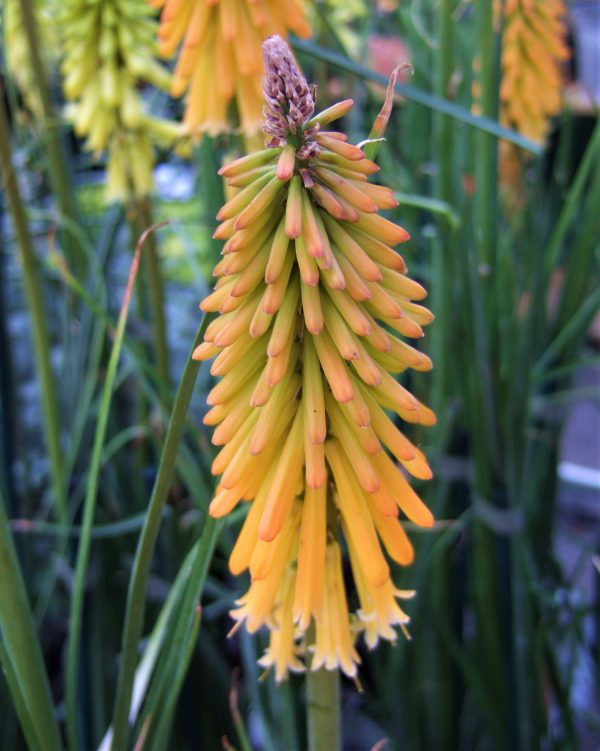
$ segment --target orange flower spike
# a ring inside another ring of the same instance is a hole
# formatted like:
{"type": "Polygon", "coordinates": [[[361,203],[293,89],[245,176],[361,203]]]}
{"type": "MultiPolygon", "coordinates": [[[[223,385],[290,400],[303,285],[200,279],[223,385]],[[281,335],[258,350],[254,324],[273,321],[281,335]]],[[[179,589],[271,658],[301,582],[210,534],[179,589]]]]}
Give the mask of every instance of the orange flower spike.
{"type": "MultiPolygon", "coordinates": [[[[252,631],[264,625],[271,629],[270,645],[260,664],[274,669],[277,681],[302,668],[305,651],[313,652],[312,669],[337,668],[354,677],[360,660],[353,641],[359,632],[371,648],[382,638],[392,640],[409,619],[396,602],[405,595],[394,588],[386,555],[401,565],[409,565],[415,555],[401,523],[400,512],[416,524],[429,527],[434,520],[395,462],[421,480],[432,476],[424,456],[385,413],[389,408],[407,422],[433,424],[436,416],[390,375],[411,367],[425,371],[431,367],[430,359],[387,331],[389,326],[404,336],[420,337],[433,316],[417,302],[426,296],[425,288],[405,275],[406,266],[394,246],[409,239],[406,231],[376,212],[396,206],[392,191],[367,181],[379,168],[341,134],[320,129],[350,111],[349,100],[314,116],[314,92],[303,77],[287,45],[277,37],[263,44],[267,74],[264,85],[266,149],[226,165],[220,172],[239,191],[221,208],[218,234],[225,240],[224,255],[214,271],[220,278],[201,308],[219,312],[193,356],[201,360],[216,356],[210,371],[222,379],[210,392],[206,424],[216,425],[212,441],[222,447],[211,468],[221,478],[209,513],[224,516],[243,499],[250,501],[250,511],[229,560],[233,574],[250,568],[252,584],[232,616],[252,631]],[[361,608],[351,617],[346,596],[339,539],[345,535],[361,608]]],[[[260,16],[261,2],[256,0],[256,18],[260,16]]],[[[237,0],[226,0],[230,11],[237,0]]]]}
{"type": "MultiPolygon", "coordinates": [[[[249,136],[260,132],[262,111],[261,80],[263,68],[260,43],[269,36],[276,33],[285,35],[291,32],[301,37],[310,37],[311,31],[306,19],[301,0],[165,0],[149,0],[154,7],[163,7],[159,32],[159,51],[162,56],[168,58],[174,56],[179,46],[179,55],[173,77],[172,96],[186,95],[185,129],[196,136],[205,133],[215,134],[231,129],[235,123],[228,123],[227,112],[231,101],[236,102],[242,131],[249,136]]],[[[292,170],[288,162],[282,169],[292,170]]]]}

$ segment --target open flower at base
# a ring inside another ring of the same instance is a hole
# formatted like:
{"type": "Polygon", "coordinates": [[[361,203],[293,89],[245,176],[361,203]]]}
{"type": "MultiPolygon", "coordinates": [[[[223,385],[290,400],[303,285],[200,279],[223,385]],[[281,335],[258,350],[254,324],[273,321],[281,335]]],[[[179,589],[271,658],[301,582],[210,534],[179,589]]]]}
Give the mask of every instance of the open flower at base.
{"type": "Polygon", "coordinates": [[[431,360],[403,340],[420,336],[433,315],[419,304],[427,292],[407,276],[404,261],[393,247],[409,238],[406,231],[377,213],[397,206],[391,190],[368,181],[379,168],[341,134],[325,128],[350,110],[352,102],[346,100],[313,117],[314,97],[283,40],[272,38],[265,43],[267,108],[265,124],[269,147],[226,166],[221,172],[238,191],[221,210],[215,236],[226,241],[214,274],[219,277],[215,289],[201,304],[202,310],[219,312],[194,355],[197,360],[215,358],[210,371],[221,378],[209,394],[205,424],[214,425],[213,443],[222,447],[211,468],[220,478],[209,512],[216,517],[227,514],[240,502],[250,502],[249,512],[228,562],[234,575],[249,570],[252,584],[231,615],[251,632],[265,625],[271,630],[271,644],[261,664],[275,667],[277,680],[302,667],[301,656],[312,653],[311,669],[339,667],[353,677],[359,660],[354,641],[362,631],[369,647],[396,638],[395,625],[404,628],[409,619],[397,601],[412,594],[395,589],[386,556],[403,565],[411,563],[414,552],[400,521],[401,515],[422,526],[432,526],[433,517],[410,485],[404,472],[424,480],[432,476],[424,455],[394,424],[390,411],[406,422],[433,425],[436,416],[391,376],[408,369],[430,370],[431,360]],[[361,607],[350,614],[342,563],[342,548],[347,548],[361,607]]]}

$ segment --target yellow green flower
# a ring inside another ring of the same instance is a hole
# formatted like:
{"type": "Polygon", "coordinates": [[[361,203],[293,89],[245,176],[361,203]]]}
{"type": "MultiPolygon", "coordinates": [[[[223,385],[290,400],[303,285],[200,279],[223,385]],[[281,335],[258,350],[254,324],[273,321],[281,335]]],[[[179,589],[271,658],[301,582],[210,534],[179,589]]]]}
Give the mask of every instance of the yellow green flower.
{"type": "Polygon", "coordinates": [[[386,556],[404,566],[413,560],[413,549],[401,523],[404,517],[421,526],[431,526],[434,518],[408,482],[407,474],[423,480],[432,476],[424,455],[393,422],[390,412],[406,422],[434,425],[435,415],[392,377],[408,368],[429,371],[432,362],[403,339],[421,337],[434,316],[418,302],[427,295],[423,287],[407,276],[404,261],[394,247],[408,239],[407,231],[377,213],[397,205],[391,190],[368,181],[379,168],[343,135],[326,127],[351,109],[352,100],[343,101],[314,116],[314,97],[284,41],[274,36],[263,44],[267,75],[264,83],[266,148],[225,166],[220,172],[238,192],[219,210],[216,237],[225,241],[222,260],[215,266],[216,288],[201,304],[202,310],[219,312],[193,356],[198,360],[214,359],[210,372],[221,379],[209,393],[205,424],[215,426],[212,442],[221,447],[211,468],[220,478],[209,512],[216,517],[227,515],[239,502],[249,502],[249,511],[228,563],[234,575],[249,570],[252,583],[231,615],[252,633],[264,625],[271,630],[271,642],[261,664],[274,667],[277,679],[303,668],[302,657],[312,652],[312,667],[339,668],[353,677],[359,659],[354,642],[361,632],[370,649],[381,639],[395,640],[397,625],[404,629],[409,619],[397,601],[413,595],[395,588],[386,556]],[[350,613],[342,565],[342,546],[347,548],[360,608],[350,613]]]}
{"type": "Polygon", "coordinates": [[[109,200],[124,200],[143,197],[153,190],[152,169],[154,162],[154,144],[170,148],[179,136],[179,128],[176,124],[148,113],[139,90],[141,84],[150,84],[167,91],[170,85],[170,76],[167,70],[154,59],[156,48],[155,38],[157,27],[152,10],[144,0],[64,0],[60,6],[60,27],[62,31],[63,60],[62,67],[64,94],[70,102],[67,113],[78,136],[85,139],[85,148],[97,156],[108,150],[107,193],[109,200]]]}

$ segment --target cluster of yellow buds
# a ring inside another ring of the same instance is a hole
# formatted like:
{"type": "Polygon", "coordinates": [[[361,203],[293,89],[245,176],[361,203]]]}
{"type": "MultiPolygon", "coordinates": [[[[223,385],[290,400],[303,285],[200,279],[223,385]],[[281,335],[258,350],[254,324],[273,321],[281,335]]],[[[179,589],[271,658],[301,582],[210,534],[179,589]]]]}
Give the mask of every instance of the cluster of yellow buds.
{"type": "Polygon", "coordinates": [[[291,31],[300,36],[310,36],[310,30],[300,0],[148,0],[155,9],[163,6],[159,36],[161,56],[172,57],[181,41],[182,45],[172,81],[172,96],[180,96],[188,90],[184,122],[186,132],[196,135],[203,133],[214,135],[230,129],[229,107],[234,99],[243,134],[250,135],[260,132],[262,112],[261,78],[263,69],[260,44],[265,38],[273,34],[285,36],[291,31]]]}
{"type": "MultiPolygon", "coordinates": [[[[36,119],[43,120],[44,113],[34,72],[32,66],[28,40],[23,23],[20,0],[6,0],[4,7],[3,29],[4,33],[4,46],[7,69],[16,84],[28,110],[34,115],[36,119]]],[[[57,52],[54,42],[54,29],[52,23],[53,4],[48,0],[36,0],[32,4],[32,8],[39,38],[41,51],[43,56],[51,56],[57,52]]]]}
{"type": "Polygon", "coordinates": [[[167,91],[170,86],[170,73],[155,60],[157,25],[145,0],[64,0],[60,7],[60,26],[62,30],[63,60],[62,66],[64,94],[71,103],[68,113],[77,135],[86,138],[85,147],[96,155],[108,149],[107,193],[109,200],[123,200],[147,195],[153,189],[152,172],[154,157],[153,143],[167,147],[172,145],[179,135],[179,128],[175,123],[150,115],[146,110],[138,87],[145,82],[167,91]]]}
{"type": "Polygon", "coordinates": [[[569,57],[569,50],[564,41],[565,35],[564,18],[566,11],[564,0],[507,0],[503,5],[504,19],[501,60],[502,78],[500,93],[501,111],[500,115],[502,124],[515,129],[532,140],[541,143],[545,141],[551,117],[561,110],[563,75],[562,65],[569,57]]]}
{"type": "Polygon", "coordinates": [[[403,629],[410,619],[397,601],[414,593],[395,589],[382,545],[391,559],[404,566],[412,561],[414,551],[399,518],[399,511],[416,525],[431,526],[434,518],[408,482],[403,470],[419,479],[429,479],[432,473],[422,452],[397,428],[388,411],[411,423],[433,425],[436,417],[392,376],[410,368],[426,372],[432,367],[430,359],[399,337],[421,337],[433,314],[416,302],[427,296],[423,287],[407,276],[404,260],[393,248],[408,239],[408,232],[377,213],[398,206],[391,190],[368,181],[379,168],[342,134],[325,128],[350,110],[351,99],[337,104],[314,116],[314,96],[283,39],[271,36],[264,44],[267,148],[226,165],[220,172],[238,192],[221,208],[215,237],[226,241],[214,274],[219,277],[213,292],[201,303],[202,310],[219,312],[193,356],[200,361],[215,358],[210,373],[221,378],[209,394],[205,424],[216,426],[212,442],[222,447],[211,468],[215,475],[221,475],[209,512],[217,518],[227,514],[242,500],[252,504],[229,560],[234,575],[249,569],[252,584],[231,615],[251,632],[265,625],[271,630],[270,647],[260,663],[274,667],[277,680],[303,668],[302,655],[312,651],[311,670],[339,668],[354,677],[359,659],[354,642],[360,632],[371,649],[380,639],[395,640],[397,624],[403,629]],[[349,612],[342,562],[342,538],[347,549],[360,604],[356,613],[349,612]]]}

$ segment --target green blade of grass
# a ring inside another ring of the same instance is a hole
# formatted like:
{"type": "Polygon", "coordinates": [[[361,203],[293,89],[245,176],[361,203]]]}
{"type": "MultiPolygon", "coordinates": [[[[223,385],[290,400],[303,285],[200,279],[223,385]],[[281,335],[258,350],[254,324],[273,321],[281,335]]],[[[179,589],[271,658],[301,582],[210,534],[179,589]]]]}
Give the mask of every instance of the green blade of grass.
{"type": "Polygon", "coordinates": [[[138,242],[132,263],[116,329],[114,341],[110,356],[97,420],[83,511],[82,531],[78,550],[71,603],[69,640],[67,649],[66,694],[67,733],[70,749],[74,751],[82,747],[78,736],[77,719],[77,694],[78,668],[86,575],[91,546],[91,531],[94,518],[103,450],[110,408],[133,290],[139,267],[143,245],[149,233],[163,225],[155,225],[144,232],[138,242]]]}
{"type": "Polygon", "coordinates": [[[461,218],[457,211],[448,202],[439,199],[396,191],[394,195],[400,206],[409,206],[423,209],[432,213],[442,216],[448,223],[452,229],[457,229],[461,223],[461,218]]]}
{"type": "Polygon", "coordinates": [[[12,160],[8,119],[3,100],[5,91],[0,84],[0,175],[2,175],[15,232],[28,311],[31,318],[31,323],[35,362],[39,381],[44,431],[48,451],[51,476],[55,499],[57,517],[65,523],[67,513],[62,449],[61,444],[61,425],[55,377],[50,356],[50,343],[41,281],[36,257],[29,229],[28,220],[12,160]]]}
{"type": "MultiPolygon", "coordinates": [[[[152,726],[161,727],[160,734],[161,739],[170,725],[170,715],[174,709],[184,675],[192,655],[197,632],[194,626],[197,616],[198,602],[202,593],[217,540],[225,522],[207,517],[200,540],[195,547],[188,580],[180,605],[179,612],[172,629],[170,638],[165,647],[164,660],[154,679],[152,688],[147,699],[147,718],[143,725],[145,729],[149,718],[152,726]]],[[[150,749],[161,748],[162,744],[151,741],[150,749]]]]}
{"type": "MultiPolygon", "coordinates": [[[[126,614],[122,642],[122,654],[113,717],[113,736],[112,751],[125,750],[127,746],[129,711],[137,658],[137,647],[141,636],[145,609],[145,594],[152,556],[162,517],[162,512],[173,475],[188,408],[200,364],[189,357],[178,390],[166,435],[159,466],[143,529],[137,547],[128,593],[126,614]]],[[[193,349],[201,342],[211,317],[205,316],[195,338],[193,349]]]]}
{"type": "Polygon", "coordinates": [[[54,712],[48,679],[27,596],[25,585],[5,512],[4,500],[0,495],[0,632],[5,649],[0,654],[26,739],[34,739],[34,748],[60,751],[62,746],[54,712]]]}

